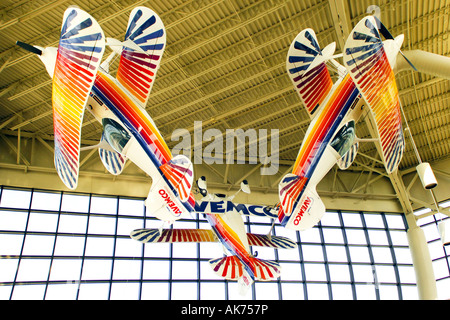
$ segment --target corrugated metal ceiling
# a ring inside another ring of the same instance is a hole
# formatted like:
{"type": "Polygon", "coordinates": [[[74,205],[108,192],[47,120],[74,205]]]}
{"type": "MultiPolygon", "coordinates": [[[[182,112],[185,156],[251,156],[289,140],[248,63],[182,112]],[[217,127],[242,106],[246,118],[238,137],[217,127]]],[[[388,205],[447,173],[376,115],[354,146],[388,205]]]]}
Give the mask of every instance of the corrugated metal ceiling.
{"type": "MultiPolygon", "coordinates": [[[[125,1],[93,0],[85,1],[3,0],[1,4],[0,41],[0,134],[13,136],[20,128],[22,135],[40,135],[48,140],[52,138],[51,81],[38,58],[14,45],[17,40],[44,47],[57,45],[63,13],[69,5],[75,4],[95,17],[108,37],[123,39],[130,11],[137,5],[149,6],[159,14],[166,25],[168,43],[147,109],[168,142],[172,132],[178,128],[193,129],[194,121],[203,121],[203,128],[230,129],[264,128],[280,130],[280,159],[293,162],[310,121],[286,73],[285,64],[287,50],[295,35],[305,28],[314,28],[322,47],[335,40],[337,44],[337,53],[341,52],[345,39],[341,34],[349,31],[362,18],[373,1],[348,0],[344,1],[289,0],[255,1],[222,0],[210,1],[125,1]],[[336,26],[336,17],[346,19],[336,26]]],[[[450,132],[449,81],[424,74],[407,71],[396,75],[403,108],[423,161],[433,161],[448,158],[450,132]]],[[[404,50],[420,49],[449,57],[449,18],[450,4],[448,0],[423,1],[398,0],[394,1],[376,1],[382,20],[394,35],[405,34],[404,50]]],[[[101,127],[88,115],[84,119],[83,139],[95,141],[101,136],[101,127]]],[[[407,140],[407,149],[400,168],[409,168],[418,163],[407,140]]],[[[365,143],[360,152],[376,159],[376,150],[373,144],[365,143]]],[[[353,168],[372,163],[369,158],[359,155],[353,168]]],[[[368,130],[362,121],[358,129],[358,136],[369,137],[368,130]]],[[[110,69],[115,73],[117,63],[110,69]]]]}

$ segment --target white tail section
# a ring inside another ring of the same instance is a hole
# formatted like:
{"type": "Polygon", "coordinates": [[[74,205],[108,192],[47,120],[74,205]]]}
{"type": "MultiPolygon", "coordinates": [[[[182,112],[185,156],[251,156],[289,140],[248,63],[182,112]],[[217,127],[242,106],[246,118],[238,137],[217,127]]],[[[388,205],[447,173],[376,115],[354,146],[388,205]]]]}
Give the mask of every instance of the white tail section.
{"type": "Polygon", "coordinates": [[[285,215],[290,216],[303,190],[307,178],[303,178],[294,174],[290,173],[290,174],[285,175],[279,184],[279,192],[280,204],[282,208],[285,215]]]}
{"type": "MultiPolygon", "coordinates": [[[[183,214],[186,210],[183,206],[183,204],[163,178],[161,177],[158,181],[154,181],[148,196],[145,202],[146,207],[150,214],[163,221],[174,221],[182,218],[183,214]]],[[[189,213],[184,215],[185,219],[186,218],[190,217],[189,213]]]]}
{"type": "Polygon", "coordinates": [[[163,164],[160,168],[164,175],[176,190],[177,190],[180,200],[184,202],[188,200],[193,183],[193,167],[192,163],[186,156],[182,155],[177,155],[167,163],[163,164]]]}
{"type": "Polygon", "coordinates": [[[304,191],[300,199],[296,205],[288,221],[285,225],[286,228],[302,231],[302,230],[306,230],[311,228],[318,223],[324,214],[326,210],[325,206],[314,188],[308,186],[304,191]]]}

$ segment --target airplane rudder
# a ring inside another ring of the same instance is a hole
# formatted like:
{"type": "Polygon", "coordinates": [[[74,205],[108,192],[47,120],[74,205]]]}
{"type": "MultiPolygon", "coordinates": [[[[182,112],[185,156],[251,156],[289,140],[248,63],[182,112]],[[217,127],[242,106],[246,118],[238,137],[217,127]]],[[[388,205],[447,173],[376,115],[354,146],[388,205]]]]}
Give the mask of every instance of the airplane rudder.
{"type": "Polygon", "coordinates": [[[169,182],[177,191],[181,201],[187,201],[190,195],[191,190],[193,185],[193,164],[186,156],[182,155],[177,155],[172,159],[161,166],[160,168],[166,178],[169,182]]]}

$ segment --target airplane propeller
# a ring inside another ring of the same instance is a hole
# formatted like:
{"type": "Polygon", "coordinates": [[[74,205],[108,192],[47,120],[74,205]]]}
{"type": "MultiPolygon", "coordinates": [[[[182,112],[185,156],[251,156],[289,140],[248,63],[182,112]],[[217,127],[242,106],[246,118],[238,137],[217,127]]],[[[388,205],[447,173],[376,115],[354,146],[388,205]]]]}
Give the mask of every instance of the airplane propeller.
{"type": "Polygon", "coordinates": [[[20,41],[16,41],[16,45],[17,45],[26,50],[30,52],[38,55],[42,55],[42,50],[37,47],[30,45],[26,43],[20,41]]]}

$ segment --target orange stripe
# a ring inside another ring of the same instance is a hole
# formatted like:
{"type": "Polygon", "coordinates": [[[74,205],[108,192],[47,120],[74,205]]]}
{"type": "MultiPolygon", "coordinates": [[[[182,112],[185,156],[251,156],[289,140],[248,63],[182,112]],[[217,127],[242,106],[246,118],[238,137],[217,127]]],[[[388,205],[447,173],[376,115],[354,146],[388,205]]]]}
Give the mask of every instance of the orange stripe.
{"type": "Polygon", "coordinates": [[[332,96],[323,110],[316,120],[311,131],[310,130],[308,136],[302,145],[302,149],[299,150],[299,155],[294,165],[292,173],[302,176],[302,169],[307,165],[306,161],[309,157],[315,145],[314,143],[322,133],[323,131],[328,125],[330,114],[334,111],[334,107],[339,104],[343,96],[345,96],[349,87],[351,87],[352,83],[349,73],[347,75],[336,90],[334,91],[332,96]]]}

